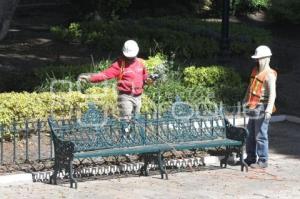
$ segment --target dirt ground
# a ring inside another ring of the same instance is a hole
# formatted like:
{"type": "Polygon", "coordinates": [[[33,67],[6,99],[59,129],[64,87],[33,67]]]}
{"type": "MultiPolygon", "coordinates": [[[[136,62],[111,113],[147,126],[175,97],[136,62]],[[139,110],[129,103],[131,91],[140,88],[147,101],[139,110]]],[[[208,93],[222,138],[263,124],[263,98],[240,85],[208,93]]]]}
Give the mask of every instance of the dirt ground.
{"type": "Polygon", "coordinates": [[[160,176],[154,175],[147,177],[127,177],[125,178],[81,180],[78,185],[78,190],[70,189],[68,183],[60,184],[56,186],[40,182],[25,184],[6,185],[0,186],[0,199],[20,198],[24,199],[57,198],[116,198],[120,199],[137,198],[177,198],[175,199],[192,198],[198,199],[205,198],[225,198],[232,199],[247,198],[252,199],[256,198],[295,199],[300,197],[300,174],[299,170],[300,156],[300,124],[285,122],[278,123],[271,123],[270,128],[270,153],[269,166],[266,170],[258,169],[249,169],[249,172],[241,172],[239,166],[229,166],[225,169],[221,169],[215,165],[209,165],[208,169],[195,170],[191,169],[184,172],[170,172],[169,176],[169,180],[161,180],[160,176]]]}

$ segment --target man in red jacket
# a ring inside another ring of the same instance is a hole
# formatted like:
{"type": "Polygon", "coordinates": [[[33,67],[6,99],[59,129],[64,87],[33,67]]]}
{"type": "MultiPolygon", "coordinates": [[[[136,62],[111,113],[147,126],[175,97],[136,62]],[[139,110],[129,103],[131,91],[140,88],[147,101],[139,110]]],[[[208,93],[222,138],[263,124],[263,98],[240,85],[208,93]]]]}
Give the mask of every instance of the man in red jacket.
{"type": "Polygon", "coordinates": [[[148,78],[148,74],[143,60],[137,57],[139,50],[138,44],[133,40],[129,40],[124,43],[122,51],[124,55],[119,58],[107,69],[101,72],[95,74],[87,75],[80,75],[78,80],[83,80],[88,81],[94,83],[100,82],[114,78],[118,80],[117,82],[118,98],[118,106],[120,110],[121,117],[126,118],[131,118],[132,114],[137,114],[140,112],[141,104],[141,97],[145,83],[151,81],[151,78],[148,78]]]}

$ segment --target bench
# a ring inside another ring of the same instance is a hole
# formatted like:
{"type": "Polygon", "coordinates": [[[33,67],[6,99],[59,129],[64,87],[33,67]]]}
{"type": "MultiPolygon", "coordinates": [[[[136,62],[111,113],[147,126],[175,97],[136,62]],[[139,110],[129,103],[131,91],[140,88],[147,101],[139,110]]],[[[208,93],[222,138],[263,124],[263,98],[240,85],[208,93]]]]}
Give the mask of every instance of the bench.
{"type": "Polygon", "coordinates": [[[73,175],[74,171],[72,163],[74,159],[80,159],[97,157],[120,156],[128,154],[138,154],[143,158],[144,164],[140,171],[142,175],[148,175],[148,164],[153,160],[157,163],[162,178],[168,178],[165,161],[163,154],[170,151],[176,151],[215,148],[223,147],[225,152],[225,157],[220,163],[220,167],[226,167],[229,155],[234,151],[240,158],[242,172],[245,166],[248,171],[247,164],[243,161],[244,147],[247,131],[245,128],[232,126],[226,119],[222,112],[207,115],[203,116],[199,111],[194,111],[186,104],[174,103],[169,111],[162,114],[146,114],[129,120],[122,120],[111,117],[104,116],[103,113],[91,105],[84,115],[80,119],[66,120],[56,120],[50,116],[48,120],[54,145],[55,159],[54,170],[53,174],[50,178],[50,183],[58,184],[56,179],[59,172],[63,169],[68,173],[71,189],[74,183],[77,189],[77,182],[73,175]]]}

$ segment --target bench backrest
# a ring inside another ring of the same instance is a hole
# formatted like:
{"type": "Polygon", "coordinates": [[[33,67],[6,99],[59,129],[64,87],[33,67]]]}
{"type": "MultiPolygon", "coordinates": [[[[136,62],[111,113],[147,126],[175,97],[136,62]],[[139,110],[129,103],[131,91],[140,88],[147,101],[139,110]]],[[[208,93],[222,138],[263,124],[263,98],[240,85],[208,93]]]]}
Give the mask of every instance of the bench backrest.
{"type": "Polygon", "coordinates": [[[57,140],[71,141],[74,145],[76,151],[82,151],[121,147],[127,147],[145,145],[171,143],[178,143],[182,142],[203,140],[222,139],[226,137],[226,133],[224,116],[222,113],[212,114],[204,116],[196,112],[189,114],[174,114],[174,111],[165,113],[160,116],[144,117],[135,118],[130,121],[123,120],[119,120],[115,118],[105,117],[100,110],[95,110],[95,107],[89,107],[88,111],[79,119],[75,120],[56,120],[51,117],[48,119],[52,134],[54,145],[57,140]]]}
{"type": "Polygon", "coordinates": [[[145,138],[143,128],[135,122],[129,122],[125,120],[119,120],[111,118],[107,119],[107,122],[103,123],[102,122],[98,123],[82,122],[85,121],[81,118],[75,121],[73,120],[56,120],[50,117],[48,119],[54,144],[55,145],[58,140],[65,141],[69,141],[73,143],[76,151],[83,151],[99,149],[111,148],[120,147],[139,146],[145,144],[145,138]]]}
{"type": "Polygon", "coordinates": [[[189,118],[183,117],[175,117],[170,115],[157,118],[146,119],[144,122],[144,133],[146,137],[146,144],[157,143],[176,143],[190,141],[221,139],[226,138],[226,131],[224,115],[222,113],[209,115],[204,116],[196,113],[189,118]]]}

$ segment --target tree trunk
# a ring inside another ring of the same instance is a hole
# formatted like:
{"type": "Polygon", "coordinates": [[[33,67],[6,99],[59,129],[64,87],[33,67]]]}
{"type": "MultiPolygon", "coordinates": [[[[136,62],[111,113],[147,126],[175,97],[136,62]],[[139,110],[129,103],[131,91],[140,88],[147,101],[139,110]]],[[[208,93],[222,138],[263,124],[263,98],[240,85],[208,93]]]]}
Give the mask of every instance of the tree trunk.
{"type": "Polygon", "coordinates": [[[18,4],[19,0],[0,0],[0,41],[5,37],[9,29],[10,24],[15,11],[18,4]]]}

